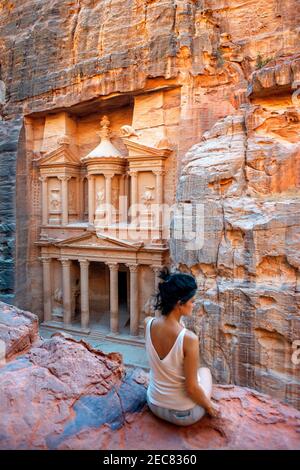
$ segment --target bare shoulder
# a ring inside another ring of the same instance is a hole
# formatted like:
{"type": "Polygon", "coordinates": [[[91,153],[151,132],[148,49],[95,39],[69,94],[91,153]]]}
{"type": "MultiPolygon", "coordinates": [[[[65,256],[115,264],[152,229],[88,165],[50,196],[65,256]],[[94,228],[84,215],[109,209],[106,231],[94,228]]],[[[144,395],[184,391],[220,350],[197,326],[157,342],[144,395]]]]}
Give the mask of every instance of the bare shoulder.
{"type": "Polygon", "coordinates": [[[186,338],[188,342],[199,342],[198,336],[193,332],[192,331],[187,329],[185,333],[185,340],[186,338]]]}
{"type": "Polygon", "coordinates": [[[191,349],[195,348],[199,348],[199,339],[197,335],[193,332],[189,330],[186,330],[184,337],[184,344],[183,344],[185,352],[191,349]]]}

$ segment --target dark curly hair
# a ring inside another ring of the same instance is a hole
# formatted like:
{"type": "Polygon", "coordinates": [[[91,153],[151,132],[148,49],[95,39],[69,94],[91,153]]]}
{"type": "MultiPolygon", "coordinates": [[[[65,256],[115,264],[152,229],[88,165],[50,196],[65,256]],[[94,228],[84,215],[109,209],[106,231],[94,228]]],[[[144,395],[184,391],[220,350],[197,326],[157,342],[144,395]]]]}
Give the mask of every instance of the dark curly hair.
{"type": "Polygon", "coordinates": [[[182,304],[186,303],[191,298],[196,294],[197,286],[195,279],[192,275],[180,272],[174,273],[170,273],[169,269],[166,267],[160,271],[159,278],[165,281],[158,284],[158,292],[155,297],[156,302],[155,309],[160,310],[163,315],[168,315],[174,308],[178,301],[182,304]]]}

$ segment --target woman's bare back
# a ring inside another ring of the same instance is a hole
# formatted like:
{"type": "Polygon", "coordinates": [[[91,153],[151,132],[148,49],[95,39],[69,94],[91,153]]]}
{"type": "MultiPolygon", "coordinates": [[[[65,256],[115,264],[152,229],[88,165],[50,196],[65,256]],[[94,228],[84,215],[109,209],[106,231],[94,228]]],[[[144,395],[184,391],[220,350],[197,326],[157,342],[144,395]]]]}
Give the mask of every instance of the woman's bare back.
{"type": "Polygon", "coordinates": [[[163,360],[169,353],[173,347],[176,341],[179,334],[183,328],[179,325],[168,324],[167,320],[160,318],[155,318],[152,322],[150,328],[150,333],[151,339],[153,346],[157,353],[160,359],[163,360]]]}

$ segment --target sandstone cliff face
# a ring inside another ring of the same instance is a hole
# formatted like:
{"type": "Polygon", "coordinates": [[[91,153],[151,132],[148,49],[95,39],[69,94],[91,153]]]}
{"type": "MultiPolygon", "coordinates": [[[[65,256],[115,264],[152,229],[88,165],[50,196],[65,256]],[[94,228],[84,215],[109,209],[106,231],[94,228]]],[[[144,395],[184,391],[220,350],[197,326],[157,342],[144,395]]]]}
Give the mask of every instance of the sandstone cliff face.
{"type": "Polygon", "coordinates": [[[187,244],[172,240],[173,258],[179,266],[188,268],[196,275],[200,288],[198,294],[198,312],[205,315],[195,317],[196,328],[200,328],[202,343],[202,358],[214,371],[217,380],[228,381],[251,386],[270,393],[299,407],[299,364],[292,360],[293,350],[291,346],[300,336],[299,302],[300,298],[299,271],[300,234],[299,230],[300,212],[300,144],[300,112],[284,93],[275,99],[272,93],[277,87],[287,86],[298,79],[299,57],[277,62],[270,62],[263,71],[253,73],[248,92],[256,103],[243,106],[241,112],[218,121],[185,155],[178,190],[178,200],[204,204],[204,243],[202,249],[192,251],[186,249],[187,244]]]}
{"type": "Polygon", "coordinates": [[[0,369],[0,412],[1,418],[0,449],[100,449],[104,450],[127,449],[183,449],[299,449],[300,412],[256,391],[231,385],[215,386],[212,394],[221,407],[221,418],[215,419],[206,416],[195,425],[181,428],[158,419],[149,410],[146,404],[146,389],[149,377],[141,370],[126,370],[118,353],[105,354],[90,347],[83,341],[76,341],[57,332],[51,339],[42,342],[36,331],[37,316],[11,308],[1,302],[0,307],[0,339],[6,343],[10,352],[15,351],[17,355],[10,354],[10,358],[0,369]],[[7,326],[14,324],[14,338],[7,337],[7,326]],[[19,340],[23,336],[23,355],[19,340]],[[31,349],[27,349],[28,343],[33,343],[31,349]],[[26,324],[27,336],[24,329],[26,324]]]}
{"type": "MultiPolygon", "coordinates": [[[[38,250],[33,248],[37,229],[33,224],[34,216],[31,208],[33,171],[30,148],[32,137],[26,130],[28,120],[56,110],[72,110],[111,94],[131,96],[166,87],[178,87],[172,103],[164,105],[166,133],[176,151],[178,178],[178,201],[205,202],[205,243],[203,249],[195,252],[187,251],[184,243],[171,239],[171,254],[174,265],[195,272],[200,288],[197,314],[205,314],[201,332],[202,358],[213,370],[217,380],[250,385],[299,406],[299,366],[291,362],[293,340],[299,339],[299,126],[298,104],[291,98],[299,83],[299,1],[224,0],[107,1],[103,0],[37,1],[1,0],[0,7],[0,235],[1,298],[27,309],[39,310],[30,292],[40,289],[41,271],[36,262],[38,250]]],[[[202,322],[196,318],[195,327],[202,322]]]]}

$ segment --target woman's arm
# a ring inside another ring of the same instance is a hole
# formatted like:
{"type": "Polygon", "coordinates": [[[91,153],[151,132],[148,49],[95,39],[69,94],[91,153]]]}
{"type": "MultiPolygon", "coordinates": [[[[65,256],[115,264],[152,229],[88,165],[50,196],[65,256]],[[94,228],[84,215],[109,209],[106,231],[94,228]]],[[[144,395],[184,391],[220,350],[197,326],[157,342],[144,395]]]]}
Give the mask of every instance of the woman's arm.
{"type": "Polygon", "coordinates": [[[219,413],[219,409],[206,395],[204,391],[198,382],[199,356],[199,342],[198,338],[193,332],[187,331],[185,335],[184,342],[184,367],[186,382],[186,390],[191,399],[197,404],[201,406],[212,416],[217,417],[219,413]]]}

